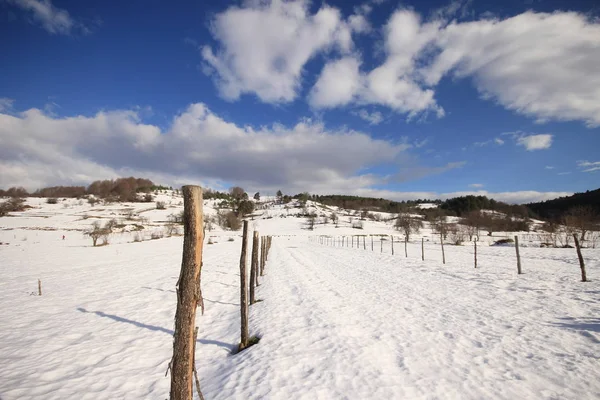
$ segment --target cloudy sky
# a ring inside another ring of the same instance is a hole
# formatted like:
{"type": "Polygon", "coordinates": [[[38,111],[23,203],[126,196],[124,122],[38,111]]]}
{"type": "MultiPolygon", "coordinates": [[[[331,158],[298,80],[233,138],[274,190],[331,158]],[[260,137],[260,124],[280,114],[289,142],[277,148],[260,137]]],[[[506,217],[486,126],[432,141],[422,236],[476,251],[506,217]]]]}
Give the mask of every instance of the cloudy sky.
{"type": "Polygon", "coordinates": [[[491,1],[405,1],[379,0],[283,1],[254,0],[235,2],[184,0],[176,2],[140,0],[109,2],[102,0],[0,0],[0,187],[23,186],[30,189],[57,184],[89,184],[92,180],[134,175],[170,185],[190,183],[221,189],[236,185],[266,194],[278,191],[367,195],[395,199],[441,198],[477,192],[508,202],[536,201],[600,187],[600,8],[595,1],[521,0],[491,1]]]}

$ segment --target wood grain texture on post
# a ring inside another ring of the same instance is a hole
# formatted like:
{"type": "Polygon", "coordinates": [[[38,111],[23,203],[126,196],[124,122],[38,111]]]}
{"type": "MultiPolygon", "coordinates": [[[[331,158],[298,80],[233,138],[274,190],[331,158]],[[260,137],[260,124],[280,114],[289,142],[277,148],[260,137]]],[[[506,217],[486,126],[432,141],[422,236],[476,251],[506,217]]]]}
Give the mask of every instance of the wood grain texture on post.
{"type": "MultiPolygon", "coordinates": [[[[587,282],[586,272],[585,267],[584,260],[582,255],[580,246],[579,241],[576,234],[573,234],[580,266],[582,278],[582,282],[587,282]]],[[[40,290],[40,294],[41,296],[41,292],[40,290]]]]}
{"type": "Polygon", "coordinates": [[[241,318],[241,340],[239,350],[245,349],[248,345],[249,340],[248,327],[248,303],[247,282],[246,259],[248,225],[248,221],[243,221],[243,233],[241,254],[240,261],[240,296],[241,318]]]}
{"type": "Polygon", "coordinates": [[[184,203],[184,234],[182,262],[180,275],[176,285],[177,299],[173,348],[173,357],[170,364],[171,372],[170,400],[176,400],[192,399],[193,388],[195,320],[197,307],[200,301],[200,277],[202,262],[203,228],[202,189],[198,186],[184,186],[182,191],[184,203]]]}
{"type": "Polygon", "coordinates": [[[514,236],[516,252],[517,260],[517,264],[518,274],[522,274],[521,263],[520,257],[519,248],[518,236],[514,236]]]}
{"type": "Polygon", "coordinates": [[[250,303],[251,305],[255,303],[255,284],[257,287],[258,263],[258,256],[259,236],[259,232],[255,230],[253,234],[252,257],[251,262],[250,285],[250,303]]]}

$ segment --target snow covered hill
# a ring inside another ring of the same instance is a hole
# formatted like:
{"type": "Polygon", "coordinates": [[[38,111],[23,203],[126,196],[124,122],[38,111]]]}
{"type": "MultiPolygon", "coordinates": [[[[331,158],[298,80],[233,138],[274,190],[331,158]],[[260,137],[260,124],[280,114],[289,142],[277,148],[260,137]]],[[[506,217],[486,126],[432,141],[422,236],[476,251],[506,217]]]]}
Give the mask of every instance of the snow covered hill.
{"type": "MultiPolygon", "coordinates": [[[[514,247],[488,246],[500,237],[482,237],[478,247],[478,269],[473,268],[473,245],[445,247],[446,262],[443,266],[439,241],[427,226],[408,243],[405,257],[403,237],[393,229],[392,215],[380,213],[372,220],[361,221],[355,212],[308,202],[306,210],[290,205],[273,205],[257,210],[249,226],[264,235],[274,235],[273,247],[256,295],[262,301],[250,306],[250,334],[262,337],[259,344],[232,356],[239,341],[239,274],[240,234],[215,227],[206,235],[202,281],[206,312],[196,320],[199,327],[196,361],[205,399],[516,399],[595,399],[600,397],[600,302],[600,249],[584,249],[590,282],[581,283],[575,249],[540,248],[535,235],[521,234],[523,275],[517,275],[514,247]],[[341,236],[376,234],[372,252],[369,236],[361,247],[341,247],[341,236]],[[318,214],[314,230],[307,230],[307,219],[294,216],[305,211],[318,214]],[[332,236],[337,246],[319,244],[318,235],[332,236]],[[421,260],[421,238],[424,238],[425,261],[421,260]],[[390,234],[398,240],[391,255],[391,245],[390,234]],[[337,227],[331,220],[332,212],[339,216],[337,227]],[[363,229],[351,228],[358,219],[363,229]]],[[[182,237],[167,229],[173,216],[182,211],[181,197],[166,191],[154,200],[166,203],[163,211],[153,203],[90,204],[71,199],[48,205],[45,199],[27,199],[32,208],[0,219],[0,363],[0,399],[163,399],[169,396],[169,378],[164,376],[171,354],[176,281],[181,263],[182,237]],[[117,224],[107,246],[93,247],[90,238],[82,234],[95,220],[104,223],[113,219],[117,224]],[[43,295],[37,296],[37,279],[41,279],[43,295]]],[[[217,201],[206,201],[205,213],[215,215],[217,201]]]]}

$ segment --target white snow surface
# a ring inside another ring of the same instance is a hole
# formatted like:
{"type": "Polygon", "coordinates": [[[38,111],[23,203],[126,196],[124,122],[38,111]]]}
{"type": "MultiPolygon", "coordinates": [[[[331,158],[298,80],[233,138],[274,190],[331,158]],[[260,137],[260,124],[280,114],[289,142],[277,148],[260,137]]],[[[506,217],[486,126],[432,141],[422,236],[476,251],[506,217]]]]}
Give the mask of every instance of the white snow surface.
{"type": "MultiPolygon", "coordinates": [[[[514,247],[478,246],[478,269],[473,268],[473,246],[445,246],[446,265],[441,264],[441,248],[427,230],[411,239],[404,254],[404,242],[395,242],[392,256],[390,240],[375,238],[372,252],[370,236],[358,247],[341,246],[339,236],[355,234],[394,234],[389,223],[366,221],[363,231],[352,229],[343,210],[313,206],[327,215],[334,210],[345,216],[337,229],[330,222],[308,232],[304,220],[289,215],[299,212],[275,205],[249,223],[251,228],[275,236],[266,269],[256,293],[260,302],[250,306],[250,334],[260,336],[260,343],[234,356],[232,352],[239,342],[239,282],[240,232],[208,231],[215,244],[205,244],[202,283],[206,312],[196,318],[199,332],[195,358],[205,399],[600,399],[600,249],[583,249],[590,282],[582,283],[575,249],[521,248],[524,275],[517,275],[514,247]],[[336,246],[320,244],[314,235],[328,234],[337,238],[336,246]],[[421,236],[425,238],[425,261],[421,261],[421,236]]],[[[27,201],[36,208],[0,219],[0,353],[0,399],[167,399],[170,380],[165,374],[172,352],[172,333],[176,301],[175,286],[181,264],[182,236],[133,243],[132,223],[123,216],[130,209],[147,218],[142,231],[146,240],[150,232],[161,231],[168,215],[182,210],[179,198],[163,194],[168,210],[155,210],[152,204],[137,203],[89,206],[70,199],[52,206],[37,198],[27,201]],[[94,247],[81,231],[95,221],[115,217],[124,223],[123,233],[113,235],[109,246],[94,247]],[[41,279],[43,295],[37,296],[37,279],[41,279]]],[[[215,202],[206,202],[205,211],[211,214],[215,202]]]]}

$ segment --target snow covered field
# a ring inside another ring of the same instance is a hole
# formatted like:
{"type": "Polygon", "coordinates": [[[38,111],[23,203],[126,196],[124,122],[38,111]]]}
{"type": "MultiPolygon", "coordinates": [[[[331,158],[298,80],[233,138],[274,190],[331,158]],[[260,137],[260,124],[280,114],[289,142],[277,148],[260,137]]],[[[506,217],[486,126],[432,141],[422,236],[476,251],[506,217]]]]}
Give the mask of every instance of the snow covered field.
{"type": "MultiPolygon", "coordinates": [[[[446,246],[446,265],[442,265],[439,243],[425,242],[426,261],[420,259],[420,235],[409,245],[406,259],[403,244],[397,244],[393,257],[386,241],[383,255],[377,242],[374,251],[354,248],[323,246],[308,237],[317,234],[349,235],[357,231],[350,228],[319,227],[314,233],[303,229],[304,219],[278,217],[288,211],[269,210],[272,219],[257,219],[249,224],[264,234],[276,235],[257,298],[264,300],[250,307],[250,334],[262,337],[260,343],[237,355],[230,354],[239,342],[239,258],[241,241],[239,232],[212,231],[214,244],[205,246],[202,286],[207,311],[197,319],[199,331],[196,360],[205,399],[548,399],[598,399],[600,393],[600,249],[583,249],[591,282],[581,283],[575,249],[522,248],[523,275],[517,277],[514,247],[478,246],[479,269],[474,269],[471,246],[446,246]]],[[[167,399],[170,379],[164,375],[172,352],[172,333],[176,299],[174,290],[181,262],[182,240],[179,236],[133,243],[134,231],[114,235],[109,246],[94,248],[81,231],[95,219],[123,218],[130,207],[147,218],[144,234],[162,229],[169,214],[182,210],[178,199],[166,195],[168,210],[154,210],[151,204],[96,206],[67,201],[68,205],[46,205],[41,198],[28,201],[37,208],[0,220],[0,256],[0,399],[167,399]],[[37,279],[42,279],[43,296],[37,296],[37,279]]],[[[368,221],[362,233],[392,234],[390,225],[368,221]]]]}

